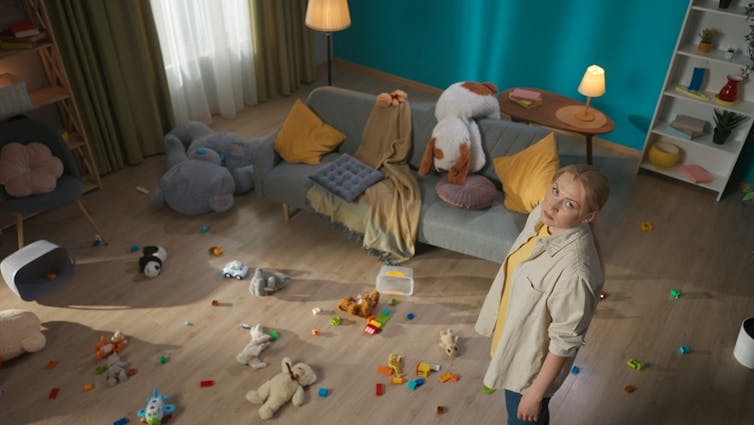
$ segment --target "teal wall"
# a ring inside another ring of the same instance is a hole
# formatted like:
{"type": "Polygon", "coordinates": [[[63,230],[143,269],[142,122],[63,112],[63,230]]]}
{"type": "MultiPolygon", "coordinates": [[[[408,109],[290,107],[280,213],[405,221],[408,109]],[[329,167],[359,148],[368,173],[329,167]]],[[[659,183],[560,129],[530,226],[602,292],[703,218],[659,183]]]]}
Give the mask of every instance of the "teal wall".
{"type": "MultiPolygon", "coordinates": [[[[592,104],[613,118],[616,126],[614,131],[604,136],[607,140],[636,149],[641,150],[688,5],[687,1],[643,0],[624,1],[584,0],[350,0],[349,5],[352,22],[351,28],[333,34],[334,56],[355,63],[442,89],[456,81],[467,80],[492,81],[501,89],[516,86],[534,86],[583,100],[576,89],[587,66],[597,64],[605,68],[607,92],[601,97],[592,99],[592,104]]],[[[753,152],[745,152],[746,156],[739,161],[740,177],[748,181],[754,179],[753,152]]]]}

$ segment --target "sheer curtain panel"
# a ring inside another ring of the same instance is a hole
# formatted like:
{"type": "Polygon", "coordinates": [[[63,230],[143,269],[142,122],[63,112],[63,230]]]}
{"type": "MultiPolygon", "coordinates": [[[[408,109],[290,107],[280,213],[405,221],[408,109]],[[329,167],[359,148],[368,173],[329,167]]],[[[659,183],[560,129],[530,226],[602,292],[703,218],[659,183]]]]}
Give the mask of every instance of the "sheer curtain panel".
{"type": "Polygon", "coordinates": [[[193,119],[211,124],[211,114],[219,114],[224,118],[233,118],[246,105],[256,105],[257,101],[248,0],[151,0],[152,8],[160,42],[176,125],[181,125],[193,119]]]}

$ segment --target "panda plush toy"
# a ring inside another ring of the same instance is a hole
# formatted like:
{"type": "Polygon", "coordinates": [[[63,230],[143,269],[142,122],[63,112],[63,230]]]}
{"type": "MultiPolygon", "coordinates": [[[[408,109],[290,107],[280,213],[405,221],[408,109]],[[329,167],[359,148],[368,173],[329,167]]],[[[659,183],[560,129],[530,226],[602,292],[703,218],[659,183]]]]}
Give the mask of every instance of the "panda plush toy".
{"type": "Polygon", "coordinates": [[[142,257],[139,258],[139,270],[145,275],[150,278],[154,278],[160,275],[163,263],[167,258],[167,253],[165,249],[159,246],[145,246],[142,251],[142,257]]]}

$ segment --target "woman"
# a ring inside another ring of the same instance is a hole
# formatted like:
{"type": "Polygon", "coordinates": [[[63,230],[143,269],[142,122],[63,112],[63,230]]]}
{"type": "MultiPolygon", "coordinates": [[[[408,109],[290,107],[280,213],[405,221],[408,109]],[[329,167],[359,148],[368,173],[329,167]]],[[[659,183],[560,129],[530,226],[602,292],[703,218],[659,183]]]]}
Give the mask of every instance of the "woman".
{"type": "Polygon", "coordinates": [[[552,186],[539,206],[530,213],[525,226],[499,270],[485,299],[475,328],[478,333],[492,337],[491,360],[484,378],[485,390],[505,389],[509,425],[528,423],[549,424],[548,401],[567,376],[592,318],[603,283],[603,271],[590,226],[609,197],[609,181],[597,168],[587,165],[573,165],[561,168],[554,177],[552,186]]]}

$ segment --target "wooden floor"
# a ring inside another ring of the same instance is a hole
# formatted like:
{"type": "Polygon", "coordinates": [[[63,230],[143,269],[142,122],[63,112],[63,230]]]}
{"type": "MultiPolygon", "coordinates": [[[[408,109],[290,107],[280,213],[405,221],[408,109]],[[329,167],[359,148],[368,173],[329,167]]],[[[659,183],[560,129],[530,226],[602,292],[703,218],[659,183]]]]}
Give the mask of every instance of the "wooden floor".
{"type": "MultiPolygon", "coordinates": [[[[312,364],[320,381],[308,390],[304,407],[284,406],[274,421],[286,424],[503,424],[506,417],[502,392],[487,396],[481,392],[481,378],[487,365],[489,340],[473,333],[473,324],[498,264],[426,246],[407,265],[415,271],[415,295],[398,299],[393,316],[381,334],[371,337],[362,334],[362,321],[347,316],[340,327],[330,327],[329,318],[338,299],[373,288],[381,263],[324,221],[308,213],[297,214],[289,225],[283,222],[280,207],[251,193],[238,197],[231,212],[191,217],[152,206],[136,186],[152,188],[164,170],[164,158],[155,156],[139,166],[104,177],[105,188],[85,195],[85,202],[111,242],[109,246],[91,247],[94,235],[75,206],[37,215],[26,222],[27,240],[45,239],[69,248],[78,262],[73,280],[36,302],[24,303],[4,286],[0,287],[0,306],[33,310],[43,322],[48,346],[41,352],[21,356],[0,366],[0,424],[109,424],[124,416],[136,423],[136,413],[156,386],[177,408],[172,424],[245,424],[262,422],[243,395],[279,372],[282,356],[312,364]],[[271,297],[251,297],[245,282],[220,278],[221,265],[235,258],[251,266],[280,270],[294,276],[288,287],[271,297]],[[122,355],[138,373],[127,382],[110,388],[95,371],[94,342],[119,330],[129,337],[122,355]],[[462,376],[459,382],[440,384],[437,372],[416,392],[391,384],[375,371],[393,353],[402,354],[407,373],[421,360],[462,376]],[[271,366],[257,371],[238,364],[234,358],[249,340],[240,323],[259,323],[281,335],[261,356],[271,366]],[[162,244],[170,253],[161,276],[149,280],[139,273],[131,245],[162,244]],[[452,327],[461,337],[461,356],[452,363],[437,348],[440,330],[452,327]],[[221,246],[225,255],[215,258],[207,253],[210,246],[221,246]],[[375,396],[375,383],[386,383],[385,395],[375,396]],[[331,389],[328,398],[317,397],[319,387],[331,389]],[[47,400],[53,387],[61,389],[56,400],[47,400]],[[215,380],[213,387],[200,388],[201,380],[215,380]],[[58,361],[57,368],[47,369],[48,360],[58,361]],[[437,406],[446,406],[447,413],[438,416],[437,406]],[[92,392],[82,390],[88,382],[95,386],[92,392]],[[327,312],[313,317],[315,306],[327,312]]],[[[714,193],[648,174],[634,174],[637,158],[596,146],[595,161],[611,178],[614,193],[597,227],[606,268],[608,297],[602,301],[576,362],[582,372],[570,376],[550,404],[554,425],[621,424],[751,424],[754,417],[754,371],[742,367],[731,355],[742,319],[754,314],[754,207],[742,204],[735,193],[716,203],[714,193]],[[645,362],[647,368],[638,372],[624,365],[629,357],[645,362]],[[652,222],[655,231],[641,232],[641,222],[652,222]],[[668,295],[672,287],[684,294],[677,301],[668,295]],[[690,354],[680,355],[680,345],[690,346],[690,354]],[[627,384],[638,388],[631,395],[623,390],[627,384]]],[[[293,101],[313,88],[308,86],[294,96],[251,107],[233,121],[217,120],[214,128],[238,132],[247,137],[261,136],[281,123],[293,101]]],[[[333,71],[333,84],[375,93],[400,87],[409,93],[409,101],[432,100],[438,95],[337,62],[333,71]]],[[[15,235],[12,227],[0,237],[0,258],[15,252],[15,235]]]]}

